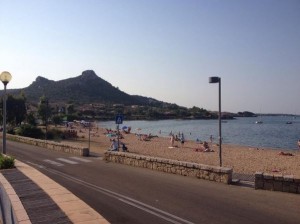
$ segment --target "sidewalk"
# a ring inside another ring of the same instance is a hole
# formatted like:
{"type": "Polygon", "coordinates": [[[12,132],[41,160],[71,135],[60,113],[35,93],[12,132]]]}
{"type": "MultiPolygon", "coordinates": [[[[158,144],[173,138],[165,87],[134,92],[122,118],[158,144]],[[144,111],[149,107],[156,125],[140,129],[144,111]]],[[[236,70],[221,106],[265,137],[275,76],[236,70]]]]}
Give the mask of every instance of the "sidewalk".
{"type": "Polygon", "coordinates": [[[19,223],[21,224],[40,223],[38,224],[47,223],[56,223],[65,224],[69,223],[82,224],[99,224],[110,223],[84,202],[74,195],[69,191],[35,169],[19,161],[15,161],[16,169],[1,170],[0,178],[0,182],[5,189],[11,201],[13,209],[17,217],[19,223]]]}

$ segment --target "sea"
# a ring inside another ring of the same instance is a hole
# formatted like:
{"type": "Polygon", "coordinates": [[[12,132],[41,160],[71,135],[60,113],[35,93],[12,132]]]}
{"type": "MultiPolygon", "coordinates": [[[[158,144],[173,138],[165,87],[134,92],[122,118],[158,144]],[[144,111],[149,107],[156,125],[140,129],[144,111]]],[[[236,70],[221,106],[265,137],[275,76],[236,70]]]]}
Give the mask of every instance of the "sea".
{"type": "MultiPolygon", "coordinates": [[[[221,127],[223,144],[230,144],[261,148],[271,148],[281,150],[298,150],[298,146],[297,143],[300,138],[300,116],[263,116],[261,117],[252,117],[247,118],[239,117],[232,120],[222,120],[221,127]],[[258,119],[263,123],[257,124],[258,119]]],[[[219,135],[219,124],[218,120],[164,120],[148,121],[142,120],[128,121],[124,120],[122,124],[119,125],[119,129],[126,129],[131,126],[131,133],[149,134],[166,137],[171,133],[177,134],[184,133],[185,139],[195,141],[209,141],[211,135],[212,135],[215,143],[218,143],[219,135]]],[[[97,123],[99,127],[115,129],[118,128],[114,121],[101,121],[97,123]]]]}

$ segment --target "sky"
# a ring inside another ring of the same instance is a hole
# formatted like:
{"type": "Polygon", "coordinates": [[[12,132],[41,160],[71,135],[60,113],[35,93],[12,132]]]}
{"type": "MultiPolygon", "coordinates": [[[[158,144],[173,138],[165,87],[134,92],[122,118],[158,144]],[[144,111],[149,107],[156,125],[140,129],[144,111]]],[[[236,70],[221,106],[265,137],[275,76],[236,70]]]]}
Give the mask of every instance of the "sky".
{"type": "Polygon", "coordinates": [[[300,114],[300,0],[150,0],[0,0],[0,72],[9,71],[13,78],[6,88],[26,88],[39,76],[56,81],[78,76],[85,70],[94,70],[97,75],[128,94],[144,96],[190,108],[194,106],[214,111],[218,109],[218,84],[209,84],[209,77],[216,76],[221,77],[221,93],[222,111],[234,112],[247,111],[258,113],[279,113],[300,114]]]}

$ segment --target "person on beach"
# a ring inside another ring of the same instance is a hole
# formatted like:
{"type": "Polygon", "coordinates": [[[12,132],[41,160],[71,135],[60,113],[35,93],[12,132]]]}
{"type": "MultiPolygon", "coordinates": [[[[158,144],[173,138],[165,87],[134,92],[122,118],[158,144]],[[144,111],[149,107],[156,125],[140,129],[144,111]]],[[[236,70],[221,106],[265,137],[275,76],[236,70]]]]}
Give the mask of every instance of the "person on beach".
{"type": "Polygon", "coordinates": [[[213,137],[214,136],[210,135],[210,141],[212,145],[213,143],[213,137]]]}
{"type": "Polygon", "coordinates": [[[205,140],[203,143],[203,146],[199,147],[201,148],[196,148],[195,151],[198,152],[198,151],[201,152],[214,152],[214,150],[210,149],[208,144],[205,140]]]}
{"type": "Polygon", "coordinates": [[[204,152],[209,152],[210,150],[210,149],[208,144],[205,140],[203,144],[204,150],[204,152]]]}
{"type": "Polygon", "coordinates": [[[182,148],[183,146],[185,141],[184,134],[182,133],[180,138],[181,146],[182,148]]]}
{"type": "Polygon", "coordinates": [[[114,151],[118,151],[118,142],[114,139],[113,138],[110,148],[110,150],[114,151]]]}
{"type": "Polygon", "coordinates": [[[298,147],[300,151],[300,138],[298,141],[298,147]]]}
{"type": "Polygon", "coordinates": [[[124,152],[128,152],[128,149],[124,143],[122,143],[122,151],[124,152]]]}
{"type": "Polygon", "coordinates": [[[290,156],[294,156],[294,154],[286,152],[281,151],[278,155],[290,156]]]}
{"type": "Polygon", "coordinates": [[[175,142],[174,135],[172,133],[170,139],[171,147],[174,147],[174,140],[175,142]]]}

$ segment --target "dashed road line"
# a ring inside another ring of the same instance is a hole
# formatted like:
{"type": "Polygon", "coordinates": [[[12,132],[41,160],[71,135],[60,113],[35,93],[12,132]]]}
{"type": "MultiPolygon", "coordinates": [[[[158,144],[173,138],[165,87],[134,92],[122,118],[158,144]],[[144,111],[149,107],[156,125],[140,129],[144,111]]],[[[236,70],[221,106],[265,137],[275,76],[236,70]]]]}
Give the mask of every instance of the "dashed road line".
{"type": "Polygon", "coordinates": [[[75,165],[73,164],[78,164],[78,162],[63,158],[56,158],[57,160],[70,164],[75,165]]]}
{"type": "Polygon", "coordinates": [[[64,166],[64,164],[51,160],[45,159],[47,160],[43,160],[43,161],[52,165],[59,166],[64,166]]]}
{"type": "Polygon", "coordinates": [[[68,158],[72,159],[82,162],[88,163],[89,162],[93,162],[90,160],[78,157],[70,157],[68,158]]]}

